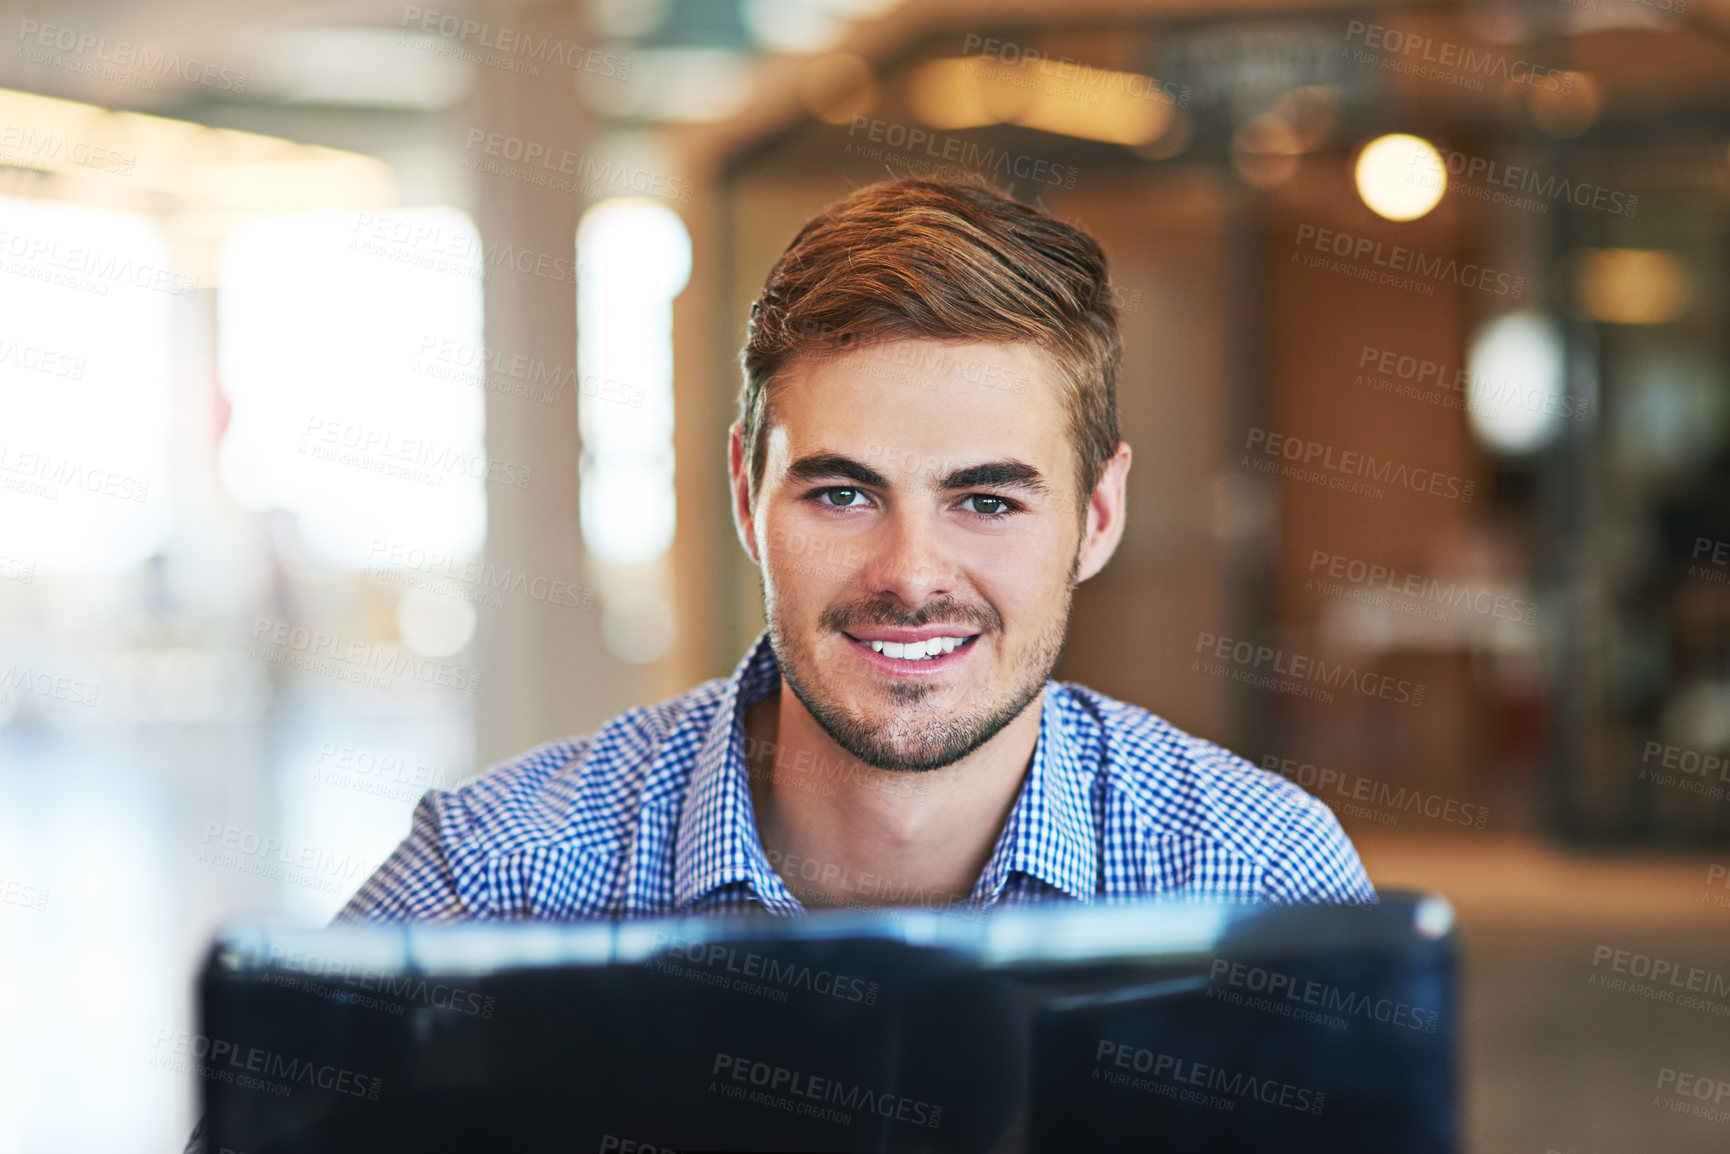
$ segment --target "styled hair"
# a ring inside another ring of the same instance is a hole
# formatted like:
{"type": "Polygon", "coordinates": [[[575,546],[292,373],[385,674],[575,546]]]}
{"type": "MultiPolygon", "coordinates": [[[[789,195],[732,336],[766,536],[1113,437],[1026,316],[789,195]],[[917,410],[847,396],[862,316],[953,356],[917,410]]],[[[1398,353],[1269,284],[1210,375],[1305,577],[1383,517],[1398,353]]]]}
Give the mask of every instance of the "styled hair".
{"type": "Polygon", "coordinates": [[[763,482],[774,379],[797,359],[838,356],[883,341],[914,339],[960,342],[1033,342],[1058,372],[1083,509],[1120,439],[1115,390],[1122,349],[1103,250],[1088,234],[979,181],[904,179],[868,185],[823,210],[805,224],[774,265],[750,314],[741,360],[740,422],[753,507],[763,482]]]}

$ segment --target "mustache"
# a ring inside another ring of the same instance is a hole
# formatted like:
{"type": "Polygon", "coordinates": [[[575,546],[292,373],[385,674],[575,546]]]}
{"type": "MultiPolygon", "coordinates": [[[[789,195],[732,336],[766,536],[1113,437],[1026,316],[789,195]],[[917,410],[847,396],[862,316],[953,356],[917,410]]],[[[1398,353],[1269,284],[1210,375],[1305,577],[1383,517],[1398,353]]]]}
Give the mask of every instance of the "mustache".
{"type": "Polygon", "coordinates": [[[989,605],[971,605],[951,597],[942,597],[910,610],[891,601],[879,598],[828,607],[819,614],[819,625],[829,630],[840,631],[864,625],[918,627],[940,622],[972,625],[982,632],[1001,631],[1003,624],[1000,614],[989,605]]]}

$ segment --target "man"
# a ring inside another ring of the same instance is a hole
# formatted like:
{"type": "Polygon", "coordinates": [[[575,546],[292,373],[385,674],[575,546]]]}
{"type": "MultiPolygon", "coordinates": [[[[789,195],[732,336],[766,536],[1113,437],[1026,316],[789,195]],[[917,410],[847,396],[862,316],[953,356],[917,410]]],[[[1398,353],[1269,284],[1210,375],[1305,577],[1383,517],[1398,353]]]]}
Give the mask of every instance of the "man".
{"type": "Polygon", "coordinates": [[[911,179],[865,187],[808,221],[771,271],[748,325],[740,418],[728,433],[732,510],[742,545],[761,572],[768,627],[730,677],[614,718],[596,734],[544,744],[456,791],[426,795],[408,837],[343,910],[341,920],[618,917],[764,907],[780,914],[839,905],[997,903],[1147,894],[1282,902],[1374,902],[1375,893],[1352,846],[1326,807],[1297,787],[1136,707],[1049,677],[1062,648],[1074,586],[1105,566],[1122,535],[1130,448],[1119,440],[1115,400],[1120,345],[1103,252],[1087,234],[987,187],[911,179]]]}

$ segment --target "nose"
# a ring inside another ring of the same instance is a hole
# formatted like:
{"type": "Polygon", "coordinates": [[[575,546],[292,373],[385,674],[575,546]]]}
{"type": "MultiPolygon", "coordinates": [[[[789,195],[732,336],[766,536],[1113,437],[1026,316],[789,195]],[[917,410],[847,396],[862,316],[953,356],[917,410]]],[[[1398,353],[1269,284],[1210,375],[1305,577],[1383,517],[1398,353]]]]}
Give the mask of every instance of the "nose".
{"type": "Polygon", "coordinates": [[[908,509],[905,502],[878,525],[866,545],[869,555],[862,572],[868,590],[873,594],[892,597],[911,609],[955,591],[953,563],[941,538],[941,526],[935,512],[922,509],[908,509]]]}

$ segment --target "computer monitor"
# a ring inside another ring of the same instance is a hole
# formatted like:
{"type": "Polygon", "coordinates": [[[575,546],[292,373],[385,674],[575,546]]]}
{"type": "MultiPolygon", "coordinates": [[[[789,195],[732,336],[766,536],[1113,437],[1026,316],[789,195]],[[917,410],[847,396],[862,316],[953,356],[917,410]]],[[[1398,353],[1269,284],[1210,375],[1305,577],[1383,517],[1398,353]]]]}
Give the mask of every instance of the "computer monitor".
{"type": "Polygon", "coordinates": [[[1027,906],[974,914],[884,910],[583,923],[394,924],[309,930],[264,923],[227,930],[212,947],[201,978],[199,1033],[186,1039],[186,1060],[202,1078],[209,1154],[341,1154],[398,1150],[461,1154],[858,1151],[1103,1154],[1148,1150],[1440,1154],[1457,1149],[1455,931],[1446,900],[1411,894],[1370,907],[1266,907],[1148,902],[1027,906]]]}

